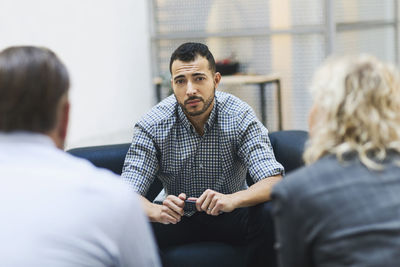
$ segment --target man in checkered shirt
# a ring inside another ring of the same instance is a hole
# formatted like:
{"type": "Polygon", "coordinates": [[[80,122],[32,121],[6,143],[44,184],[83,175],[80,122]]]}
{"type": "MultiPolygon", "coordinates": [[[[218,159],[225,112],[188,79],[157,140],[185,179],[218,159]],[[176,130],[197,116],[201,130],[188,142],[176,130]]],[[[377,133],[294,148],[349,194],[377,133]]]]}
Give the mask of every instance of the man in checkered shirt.
{"type": "Polygon", "coordinates": [[[147,193],[154,179],[161,179],[165,193],[165,198],[161,204],[153,203],[142,197],[145,211],[152,223],[157,240],[161,250],[172,246],[203,241],[219,241],[235,244],[247,244],[249,249],[248,258],[248,266],[274,266],[275,259],[265,259],[266,250],[273,250],[272,224],[268,209],[271,189],[280,179],[284,170],[281,164],[276,161],[268,136],[268,131],[256,117],[249,105],[229,94],[216,91],[222,76],[217,72],[213,56],[206,45],[198,43],[185,43],[176,49],[170,60],[171,84],[175,95],[168,97],[157,105],[135,125],[133,140],[126,156],[122,176],[137,192],[143,196],[147,193]],[[195,200],[195,208],[185,209],[186,199],[195,200]],[[246,183],[247,171],[255,183],[249,187],[246,183]]]}

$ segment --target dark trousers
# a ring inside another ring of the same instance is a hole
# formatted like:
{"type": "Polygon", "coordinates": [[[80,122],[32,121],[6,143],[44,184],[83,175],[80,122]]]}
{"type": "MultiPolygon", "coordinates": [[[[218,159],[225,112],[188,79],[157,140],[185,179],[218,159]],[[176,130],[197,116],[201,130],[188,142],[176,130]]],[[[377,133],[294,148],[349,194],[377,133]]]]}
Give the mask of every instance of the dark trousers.
{"type": "Polygon", "coordinates": [[[208,215],[204,212],[196,212],[192,217],[182,217],[181,221],[175,225],[171,224],[166,225],[158,223],[152,223],[153,230],[159,247],[161,251],[161,257],[164,250],[171,247],[200,242],[219,242],[228,243],[234,245],[245,245],[247,250],[246,255],[247,266],[255,266],[276,267],[276,257],[274,249],[274,234],[273,221],[271,215],[271,204],[268,202],[251,207],[237,209],[230,213],[224,213],[218,216],[214,216],[208,215]]]}

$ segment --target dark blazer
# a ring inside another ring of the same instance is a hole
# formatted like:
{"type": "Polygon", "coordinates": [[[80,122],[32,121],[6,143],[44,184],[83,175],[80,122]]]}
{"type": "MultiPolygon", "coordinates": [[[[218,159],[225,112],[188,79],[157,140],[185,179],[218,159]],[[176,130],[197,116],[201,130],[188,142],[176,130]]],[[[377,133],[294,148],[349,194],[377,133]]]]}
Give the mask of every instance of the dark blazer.
{"type": "Polygon", "coordinates": [[[328,156],[307,167],[301,169],[289,175],[274,188],[272,196],[274,208],[273,212],[276,228],[278,257],[281,267],[324,266],[353,266],[400,267],[400,168],[393,161],[400,161],[400,157],[392,155],[386,164],[383,171],[370,171],[355,158],[341,164],[334,156],[328,156]]]}

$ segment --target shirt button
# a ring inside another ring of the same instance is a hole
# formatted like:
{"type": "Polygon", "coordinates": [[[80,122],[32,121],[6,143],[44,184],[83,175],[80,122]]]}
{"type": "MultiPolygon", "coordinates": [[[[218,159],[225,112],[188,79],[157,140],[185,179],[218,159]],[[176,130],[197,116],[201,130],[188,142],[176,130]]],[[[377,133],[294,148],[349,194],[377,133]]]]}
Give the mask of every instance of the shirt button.
{"type": "Polygon", "coordinates": [[[203,164],[201,162],[199,165],[200,170],[201,169],[203,168],[203,164]]]}

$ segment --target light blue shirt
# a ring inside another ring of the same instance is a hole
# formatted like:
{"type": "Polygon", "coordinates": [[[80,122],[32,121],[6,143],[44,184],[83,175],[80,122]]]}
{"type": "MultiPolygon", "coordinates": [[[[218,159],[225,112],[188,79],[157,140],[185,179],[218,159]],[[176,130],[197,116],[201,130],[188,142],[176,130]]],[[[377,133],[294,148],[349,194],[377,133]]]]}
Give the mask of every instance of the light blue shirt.
{"type": "Polygon", "coordinates": [[[7,267],[44,266],[58,267],[63,266],[91,266],[95,267],[110,266],[160,266],[155,244],[150,228],[136,195],[114,175],[109,171],[97,169],[87,161],[75,158],[56,148],[50,138],[39,134],[21,133],[5,134],[0,132],[0,264],[7,267]]]}

